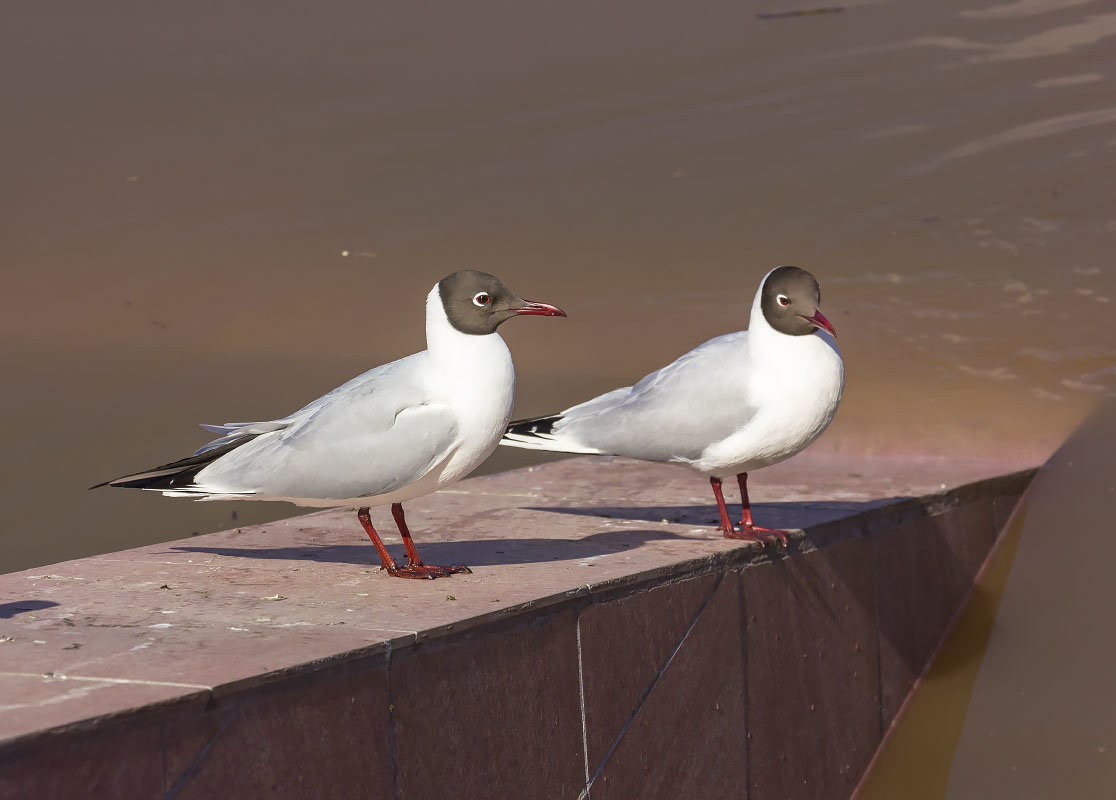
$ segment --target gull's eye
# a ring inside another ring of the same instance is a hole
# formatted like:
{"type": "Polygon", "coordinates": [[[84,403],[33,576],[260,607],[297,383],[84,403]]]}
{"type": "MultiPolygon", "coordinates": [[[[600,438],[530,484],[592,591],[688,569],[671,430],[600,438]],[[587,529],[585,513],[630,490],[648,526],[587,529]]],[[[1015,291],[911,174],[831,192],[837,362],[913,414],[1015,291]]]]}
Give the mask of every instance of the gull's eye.
{"type": "Polygon", "coordinates": [[[478,292],[472,299],[473,303],[478,307],[482,308],[491,303],[491,296],[486,292],[478,292]]]}
{"type": "Polygon", "coordinates": [[[777,296],[777,301],[779,305],[785,307],[789,306],[790,302],[789,298],[785,295],[781,294],[777,296]]]}

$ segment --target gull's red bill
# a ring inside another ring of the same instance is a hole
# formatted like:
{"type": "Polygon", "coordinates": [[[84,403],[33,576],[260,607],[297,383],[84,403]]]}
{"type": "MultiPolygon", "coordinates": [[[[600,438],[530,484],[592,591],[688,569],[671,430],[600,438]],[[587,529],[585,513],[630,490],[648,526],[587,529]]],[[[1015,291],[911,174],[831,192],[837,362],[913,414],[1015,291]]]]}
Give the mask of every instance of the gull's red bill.
{"type": "Polygon", "coordinates": [[[802,316],[805,320],[813,324],[817,327],[825,330],[835,337],[836,337],[836,332],[832,325],[820,310],[816,310],[814,315],[810,317],[802,316]]]}
{"type": "Polygon", "coordinates": [[[521,308],[514,310],[515,314],[520,315],[531,315],[554,316],[567,317],[566,313],[556,306],[545,303],[526,301],[526,305],[521,308]]]}

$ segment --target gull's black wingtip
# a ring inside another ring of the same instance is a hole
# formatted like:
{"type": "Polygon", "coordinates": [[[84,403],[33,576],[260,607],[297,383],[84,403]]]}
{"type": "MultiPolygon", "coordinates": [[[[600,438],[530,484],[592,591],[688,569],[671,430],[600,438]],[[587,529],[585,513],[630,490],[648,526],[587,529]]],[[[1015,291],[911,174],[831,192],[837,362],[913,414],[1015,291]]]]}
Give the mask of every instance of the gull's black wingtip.
{"type": "Polygon", "coordinates": [[[236,437],[224,444],[186,458],[137,473],[130,474],[116,478],[91,486],[88,490],[109,486],[120,488],[132,488],[154,490],[177,490],[191,484],[197,473],[222,456],[256,438],[260,434],[250,434],[236,437]]]}
{"type": "Polygon", "coordinates": [[[562,414],[555,414],[513,421],[509,424],[505,434],[516,434],[522,436],[548,435],[552,434],[554,424],[562,418],[562,414]]]}

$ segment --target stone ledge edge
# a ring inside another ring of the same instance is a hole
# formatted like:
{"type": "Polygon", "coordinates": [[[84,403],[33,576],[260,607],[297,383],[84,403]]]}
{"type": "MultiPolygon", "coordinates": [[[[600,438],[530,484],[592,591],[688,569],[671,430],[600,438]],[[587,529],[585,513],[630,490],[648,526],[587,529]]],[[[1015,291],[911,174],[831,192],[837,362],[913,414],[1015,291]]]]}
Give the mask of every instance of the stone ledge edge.
{"type": "Polygon", "coordinates": [[[791,530],[786,552],[775,557],[756,543],[743,543],[735,548],[625,576],[583,585],[423,631],[408,633],[361,647],[227,683],[185,692],[180,695],[0,740],[0,754],[8,757],[49,737],[63,737],[93,730],[126,719],[140,721],[166,713],[177,713],[195,706],[205,708],[237,694],[311,676],[326,669],[348,666],[356,668],[382,657],[386,662],[393,652],[422,644],[431,643],[519,617],[549,615],[565,607],[612,600],[658,586],[717,572],[741,570],[768,564],[790,557],[793,553],[807,553],[902,526],[925,517],[934,517],[979,500],[1021,496],[1041,468],[1034,467],[915,497],[905,498],[833,521],[821,523],[804,530],[791,530]]]}

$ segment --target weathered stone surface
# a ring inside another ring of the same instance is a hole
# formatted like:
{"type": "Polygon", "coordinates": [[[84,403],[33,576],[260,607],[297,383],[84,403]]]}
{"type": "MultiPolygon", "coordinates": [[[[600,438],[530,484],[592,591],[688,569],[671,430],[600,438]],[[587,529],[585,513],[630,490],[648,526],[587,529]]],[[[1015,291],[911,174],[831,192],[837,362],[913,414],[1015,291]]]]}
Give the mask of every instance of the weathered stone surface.
{"type": "MultiPolygon", "coordinates": [[[[241,777],[275,796],[319,796],[330,779],[349,796],[369,796],[391,785],[402,797],[481,794],[471,766],[486,763],[486,789],[521,797],[541,779],[575,797],[624,730],[593,787],[603,798],[645,779],[642,797],[672,790],[703,796],[728,796],[747,779],[754,797],[810,795],[817,781],[853,782],[915,669],[944,624],[1028,474],[968,483],[1010,470],[1007,464],[799,459],[756,474],[751,488],[759,523],[800,529],[786,555],[719,536],[705,480],[675,467],[589,457],[473,480],[408,505],[408,519],[428,563],[469,563],[475,572],[437,581],[405,581],[386,577],[351,511],[336,510],[0,576],[0,786],[61,798],[84,781],[92,795],[145,796],[148,785],[197,797],[230,785],[234,765],[254,751],[263,771],[241,777]],[[912,606],[911,590],[937,597],[934,613],[912,606]],[[57,765],[90,757],[103,763],[59,773],[57,765]],[[874,647],[882,640],[883,719],[874,647]],[[696,615],[696,621],[668,668],[647,691],[696,615]],[[874,590],[888,603],[875,629],[874,590]],[[306,753],[298,776],[288,773],[297,753],[306,753]],[[580,623],[583,647],[580,679],[576,638],[580,623]],[[809,747],[811,759],[781,759],[809,747]],[[585,697],[583,747],[579,681],[585,697]],[[324,766],[341,757],[332,780],[324,766]]],[[[384,534],[393,529],[385,509],[373,509],[384,534]]],[[[384,535],[391,549],[402,550],[397,536],[384,535]]]]}

